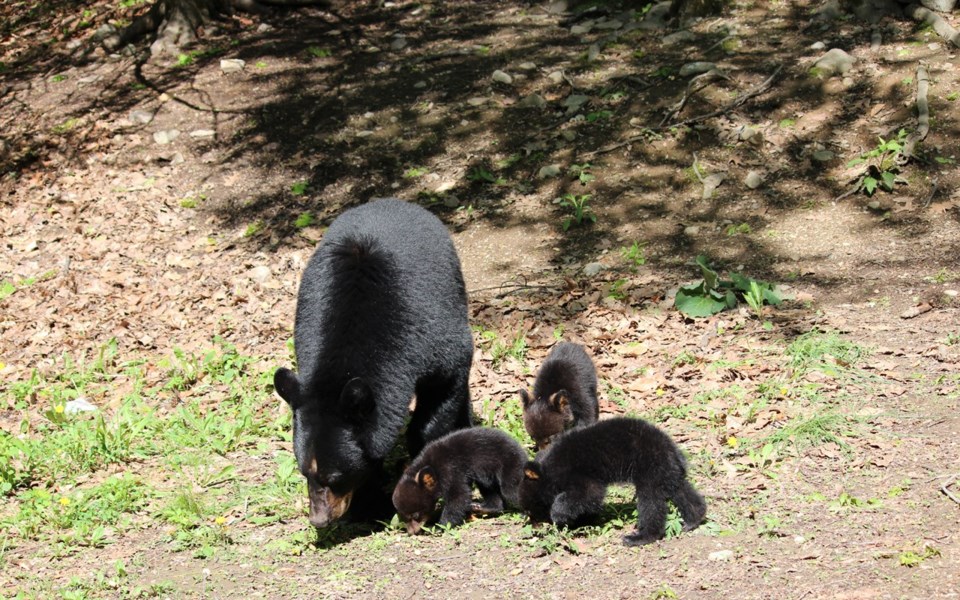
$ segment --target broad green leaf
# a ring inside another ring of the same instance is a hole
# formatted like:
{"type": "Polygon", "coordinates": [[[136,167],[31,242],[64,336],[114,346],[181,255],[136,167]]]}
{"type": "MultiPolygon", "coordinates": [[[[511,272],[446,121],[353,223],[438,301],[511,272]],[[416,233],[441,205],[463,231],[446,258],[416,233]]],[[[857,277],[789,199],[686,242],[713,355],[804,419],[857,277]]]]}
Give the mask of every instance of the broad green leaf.
{"type": "Polygon", "coordinates": [[[889,191],[893,191],[896,177],[894,173],[887,171],[882,174],[883,187],[889,191]]]}
{"type": "Polygon", "coordinates": [[[868,195],[872,195],[875,191],[879,182],[876,179],[868,176],[864,178],[863,182],[863,186],[867,194],[868,195]]]}
{"type": "Polygon", "coordinates": [[[865,163],[866,161],[864,158],[860,157],[848,161],[847,165],[848,167],[852,167],[861,164],[865,163]]]}
{"type": "Polygon", "coordinates": [[[710,291],[717,288],[718,278],[717,273],[710,268],[707,263],[707,257],[704,255],[699,255],[696,259],[696,263],[701,269],[704,279],[705,291],[710,291]]]}
{"type": "Polygon", "coordinates": [[[684,314],[693,318],[710,316],[720,312],[727,307],[726,302],[718,299],[704,288],[704,283],[695,285],[681,286],[677,293],[674,304],[677,309],[684,314]]]}

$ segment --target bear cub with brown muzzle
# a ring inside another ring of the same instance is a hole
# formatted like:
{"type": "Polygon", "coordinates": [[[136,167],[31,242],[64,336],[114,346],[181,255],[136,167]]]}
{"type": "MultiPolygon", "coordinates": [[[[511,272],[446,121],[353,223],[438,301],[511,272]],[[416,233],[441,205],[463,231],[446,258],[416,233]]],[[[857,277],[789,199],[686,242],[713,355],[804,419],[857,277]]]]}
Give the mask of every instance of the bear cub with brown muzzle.
{"type": "Polygon", "coordinates": [[[400,519],[404,522],[409,533],[415,534],[436,516],[438,503],[442,499],[444,504],[437,524],[454,526],[462,523],[471,512],[491,515],[503,513],[506,505],[519,506],[519,489],[527,456],[526,452],[511,436],[499,430],[486,428],[468,428],[451,433],[427,445],[422,452],[405,470],[393,493],[393,503],[400,519]],[[477,487],[483,501],[479,504],[472,503],[472,486],[477,487]]]}
{"type": "Polygon", "coordinates": [[[593,424],[598,421],[599,411],[597,396],[597,378],[594,364],[582,346],[568,342],[560,342],[551,351],[537,374],[532,397],[524,389],[520,392],[523,408],[524,426],[539,450],[546,448],[558,435],[570,429],[593,424]]]}

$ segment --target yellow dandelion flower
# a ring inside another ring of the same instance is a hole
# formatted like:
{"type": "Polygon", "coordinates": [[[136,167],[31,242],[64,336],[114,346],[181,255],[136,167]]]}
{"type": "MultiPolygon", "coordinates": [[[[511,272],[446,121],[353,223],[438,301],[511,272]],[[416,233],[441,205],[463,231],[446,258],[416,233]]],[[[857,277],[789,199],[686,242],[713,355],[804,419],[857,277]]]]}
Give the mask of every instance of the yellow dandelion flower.
{"type": "Polygon", "coordinates": [[[739,441],[735,436],[731,436],[727,438],[726,442],[728,446],[735,449],[739,446],[739,441]]]}
{"type": "Polygon", "coordinates": [[[665,390],[661,388],[658,388],[656,391],[656,395],[658,396],[662,396],[665,394],[665,390]]]}
{"type": "Polygon", "coordinates": [[[69,505],[70,503],[70,499],[65,496],[60,498],[59,503],[60,505],[65,507],[69,505]]]}
{"type": "Polygon", "coordinates": [[[220,516],[216,517],[215,522],[218,525],[223,526],[226,522],[226,518],[223,516],[220,516]]]}
{"type": "Polygon", "coordinates": [[[785,387],[781,387],[779,391],[782,396],[786,396],[787,395],[789,390],[788,388],[784,386],[785,387]]]}
{"type": "Polygon", "coordinates": [[[57,404],[54,408],[55,413],[60,414],[64,413],[65,408],[63,404],[57,404]]]}

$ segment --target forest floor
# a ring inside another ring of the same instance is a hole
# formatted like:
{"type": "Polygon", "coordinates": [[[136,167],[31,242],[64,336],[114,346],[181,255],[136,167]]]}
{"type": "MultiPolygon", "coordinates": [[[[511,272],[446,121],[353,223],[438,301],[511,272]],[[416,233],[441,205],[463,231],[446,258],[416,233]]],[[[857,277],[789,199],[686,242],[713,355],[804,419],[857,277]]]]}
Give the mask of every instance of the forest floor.
{"type": "Polygon", "coordinates": [[[311,10],[227,19],[205,29],[201,44],[177,57],[108,56],[87,42],[96,26],[135,14],[138,3],[36,3],[31,10],[4,4],[0,55],[0,494],[0,595],[21,598],[840,598],[844,599],[960,597],[960,180],[960,79],[955,48],[910,20],[887,18],[873,26],[807,2],[734,2],[726,13],[677,30],[647,27],[642,12],[607,9],[582,16],[527,2],[401,2],[361,3],[339,15],[311,10]],[[573,532],[532,528],[520,514],[471,521],[459,528],[411,537],[394,523],[374,527],[344,524],[317,535],[306,520],[305,486],[291,456],[289,408],[272,391],[272,369],[289,364],[298,277],[326,226],[344,207],[391,195],[428,206],[449,226],[464,267],[477,346],[470,388],[477,417],[524,440],[518,397],[557,338],[583,343],[599,368],[602,413],[644,416],[670,432],[690,458],[691,478],[708,501],[708,520],[699,528],[639,549],[620,544],[634,517],[630,489],[615,487],[601,522],[573,532]],[[701,279],[696,256],[705,254],[717,270],[776,284],[788,300],[756,311],[745,304],[708,318],[687,319],[672,304],[679,286],[701,279]],[[918,69],[929,73],[930,131],[909,161],[887,145],[917,130],[918,69]],[[874,177],[896,176],[891,188],[852,192],[868,165],[848,163],[873,151],[874,177]],[[849,70],[836,76],[814,63],[832,47],[857,59],[849,70]],[[716,71],[685,91],[704,61],[716,71]],[[589,209],[577,224],[571,202],[589,209]]]}

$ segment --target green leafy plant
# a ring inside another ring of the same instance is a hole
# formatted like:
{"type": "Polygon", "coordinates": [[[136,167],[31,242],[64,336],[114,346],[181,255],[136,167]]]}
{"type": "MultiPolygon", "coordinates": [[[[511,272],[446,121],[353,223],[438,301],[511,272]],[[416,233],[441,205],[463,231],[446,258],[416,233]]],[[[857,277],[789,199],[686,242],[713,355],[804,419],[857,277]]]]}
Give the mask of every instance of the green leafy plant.
{"type": "Polygon", "coordinates": [[[747,223],[741,223],[739,224],[733,224],[729,225],[726,229],[726,235],[732,237],[741,234],[748,234],[752,232],[751,226],[747,223]]]}
{"type": "Polygon", "coordinates": [[[885,140],[879,136],[879,142],[875,148],[848,162],[848,167],[866,164],[866,171],[857,183],[858,189],[862,189],[868,196],[872,196],[878,187],[889,192],[893,191],[899,172],[898,160],[903,150],[903,146],[908,136],[906,130],[901,129],[893,139],[885,140]]]}
{"type": "Polygon", "coordinates": [[[506,180],[495,175],[482,166],[475,166],[468,172],[467,177],[468,181],[494,184],[499,185],[506,183],[506,180]]]}
{"type": "Polygon", "coordinates": [[[295,182],[295,183],[291,185],[291,193],[296,196],[304,195],[309,186],[309,182],[304,180],[304,181],[295,182]]]}
{"type": "Polygon", "coordinates": [[[315,222],[315,218],[311,212],[304,212],[298,216],[294,223],[296,228],[301,229],[311,226],[315,222]]]}
{"type": "Polygon", "coordinates": [[[247,238],[254,237],[263,231],[265,227],[265,224],[263,220],[258,220],[248,225],[243,234],[243,237],[247,238]]]}
{"type": "Polygon", "coordinates": [[[323,48],[316,46],[311,46],[307,48],[307,53],[314,57],[319,58],[326,58],[332,56],[332,51],[327,48],[323,48]]]}
{"type": "Polygon", "coordinates": [[[588,113],[585,118],[588,123],[592,123],[609,119],[613,114],[613,112],[608,110],[601,110],[594,112],[588,113]]]}
{"type": "Polygon", "coordinates": [[[635,242],[631,246],[627,247],[625,246],[620,248],[620,255],[631,264],[634,270],[640,266],[645,265],[646,259],[645,252],[646,242],[635,242]]]}
{"type": "Polygon", "coordinates": [[[583,186],[596,179],[592,172],[592,165],[589,163],[585,163],[581,165],[577,164],[572,164],[568,171],[571,177],[577,179],[583,186]]]}
{"type": "Polygon", "coordinates": [[[717,272],[710,268],[704,255],[699,255],[695,261],[703,275],[703,280],[680,287],[675,298],[674,306],[684,314],[691,317],[706,317],[736,306],[741,298],[752,293],[755,302],[762,297],[762,303],[777,306],[782,302],[782,297],[774,285],[745,277],[737,273],[730,273],[730,280],[721,280],[717,272]]]}
{"type": "Polygon", "coordinates": [[[418,178],[428,173],[430,171],[425,167],[412,167],[403,172],[403,178],[408,179],[418,178]]]}
{"type": "Polygon", "coordinates": [[[561,207],[568,208],[571,214],[564,219],[561,225],[563,231],[567,231],[572,225],[580,226],[586,221],[593,223],[598,220],[589,205],[591,194],[576,195],[567,193],[560,199],[559,204],[561,207]]]}
{"type": "Polygon", "coordinates": [[[911,550],[907,550],[900,553],[898,558],[900,566],[905,566],[909,568],[916,567],[926,560],[930,558],[936,557],[941,555],[940,550],[925,544],[923,550],[919,551],[911,550]]]}

